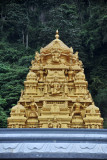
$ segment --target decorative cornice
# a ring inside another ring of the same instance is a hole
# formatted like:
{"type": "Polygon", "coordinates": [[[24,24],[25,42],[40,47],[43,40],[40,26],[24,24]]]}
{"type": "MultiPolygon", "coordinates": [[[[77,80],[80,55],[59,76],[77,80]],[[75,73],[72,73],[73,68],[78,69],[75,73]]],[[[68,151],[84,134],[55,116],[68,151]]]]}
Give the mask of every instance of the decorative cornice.
{"type": "Polygon", "coordinates": [[[28,158],[26,159],[33,158],[63,158],[61,159],[67,158],[74,159],[72,158],[87,159],[106,159],[107,157],[107,129],[55,129],[39,129],[41,128],[35,129],[29,129],[25,128],[27,129],[0,129],[0,159],[9,159],[13,158],[15,159],[20,158],[18,159],[28,158]]]}

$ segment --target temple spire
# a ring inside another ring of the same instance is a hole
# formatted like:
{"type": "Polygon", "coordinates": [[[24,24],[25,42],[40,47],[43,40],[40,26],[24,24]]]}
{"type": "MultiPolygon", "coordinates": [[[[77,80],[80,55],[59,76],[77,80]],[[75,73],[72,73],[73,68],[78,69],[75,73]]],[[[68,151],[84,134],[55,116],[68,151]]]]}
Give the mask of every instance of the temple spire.
{"type": "Polygon", "coordinates": [[[40,50],[40,54],[36,51],[35,59],[31,61],[32,66],[31,66],[28,74],[24,83],[25,88],[21,92],[21,96],[19,102],[16,106],[12,107],[10,115],[11,117],[8,118],[8,127],[11,128],[98,128],[103,128],[103,118],[101,118],[100,112],[99,108],[94,105],[92,97],[88,89],[88,82],[86,81],[82,62],[78,56],[78,52],[73,53],[73,48],[70,48],[63,43],[59,38],[58,29],[56,32],[55,39],[50,43],[46,46],[40,50]]]}
{"type": "Polygon", "coordinates": [[[56,31],[56,36],[55,34],[56,39],[60,39],[59,38],[58,28],[56,31]]]}

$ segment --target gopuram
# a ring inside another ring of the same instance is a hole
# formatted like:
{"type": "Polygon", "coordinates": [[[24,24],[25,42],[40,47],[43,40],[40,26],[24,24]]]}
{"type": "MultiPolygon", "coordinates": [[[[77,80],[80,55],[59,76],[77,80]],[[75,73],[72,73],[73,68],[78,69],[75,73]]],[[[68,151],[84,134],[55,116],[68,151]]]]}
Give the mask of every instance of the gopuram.
{"type": "Polygon", "coordinates": [[[31,63],[32,65],[24,83],[24,90],[21,91],[21,96],[16,106],[12,107],[10,115],[8,119],[8,128],[95,128],[99,129],[103,128],[103,118],[101,118],[100,112],[98,107],[96,107],[90,94],[88,88],[88,82],[86,81],[82,61],[78,57],[78,52],[73,53],[73,47],[70,48],[63,43],[59,38],[58,32],[57,30],[55,35],[56,39],[54,40],[45,47],[40,49],[40,53],[36,52],[35,58],[31,63]]]}

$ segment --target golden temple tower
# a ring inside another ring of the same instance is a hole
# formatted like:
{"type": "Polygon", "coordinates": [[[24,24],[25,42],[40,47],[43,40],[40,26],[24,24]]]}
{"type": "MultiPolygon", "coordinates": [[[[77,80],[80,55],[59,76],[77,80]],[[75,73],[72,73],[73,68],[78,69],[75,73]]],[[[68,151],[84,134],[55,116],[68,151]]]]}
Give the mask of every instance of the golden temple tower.
{"type": "Polygon", "coordinates": [[[73,47],[70,48],[67,46],[59,39],[58,30],[56,32],[56,39],[54,40],[45,47],[40,50],[40,55],[37,51],[35,55],[35,60],[32,60],[30,70],[24,82],[24,90],[21,91],[21,96],[19,101],[17,105],[11,109],[10,117],[8,119],[8,127],[11,128],[103,128],[103,118],[101,118],[99,108],[95,106],[91,95],[88,90],[88,83],[85,79],[84,69],[83,68],[82,61],[79,60],[78,56],[78,52],[73,53],[73,47]]]}

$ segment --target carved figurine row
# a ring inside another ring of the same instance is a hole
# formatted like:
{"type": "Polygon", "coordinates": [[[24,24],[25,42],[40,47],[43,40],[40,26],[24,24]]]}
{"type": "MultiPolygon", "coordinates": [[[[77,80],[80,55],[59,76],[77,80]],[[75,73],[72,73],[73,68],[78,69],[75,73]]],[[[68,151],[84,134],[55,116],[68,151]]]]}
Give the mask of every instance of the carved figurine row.
{"type": "MultiPolygon", "coordinates": [[[[63,118],[65,113],[67,113],[70,119],[70,124],[68,120],[68,126],[64,127],[67,128],[102,128],[103,122],[103,118],[100,117],[100,115],[99,108],[97,107],[93,104],[89,106],[84,108],[84,106],[80,103],[80,99],[78,97],[76,101],[76,103],[74,103],[70,110],[67,108],[64,109],[64,113],[63,110],[61,111],[61,107],[58,106],[60,105],[55,104],[50,107],[49,106],[49,117],[50,117],[48,121],[46,121],[45,127],[48,128],[63,128],[60,126],[63,126],[63,118]],[[56,113],[56,123],[52,122],[55,121],[55,118],[51,118],[51,115],[53,115],[53,113],[56,113]],[[59,118],[59,117],[60,117],[60,124],[58,120],[59,118]],[[60,116],[59,116],[61,113],[62,112],[62,117],[60,116]],[[84,109],[84,114],[82,113],[83,111],[84,109]],[[91,122],[90,120],[91,117],[91,122]]],[[[36,128],[43,125],[40,121],[39,123],[39,118],[41,119],[43,113],[47,112],[48,110],[47,110],[48,108],[46,106],[43,110],[41,108],[41,112],[39,116],[38,114],[38,106],[34,101],[29,105],[25,104],[28,109],[27,111],[24,106],[23,106],[19,103],[14,107],[12,108],[11,112],[11,116],[12,117],[8,118],[9,125],[7,126],[10,128],[25,128],[29,126],[30,127],[36,128]],[[44,109],[46,108],[47,108],[45,111],[44,109]],[[29,125],[28,123],[29,121],[29,125]]],[[[44,120],[45,122],[45,119],[44,120]]]]}
{"type": "Polygon", "coordinates": [[[55,49],[54,48],[51,52],[46,54],[45,52],[45,54],[37,52],[35,54],[35,60],[32,60],[31,63],[33,68],[37,66],[40,66],[41,67],[47,64],[64,64],[70,66],[79,66],[81,69],[83,65],[81,59],[80,61],[78,57],[78,53],[77,51],[74,55],[72,52],[70,54],[66,54],[59,51],[61,50],[55,49]]]}

